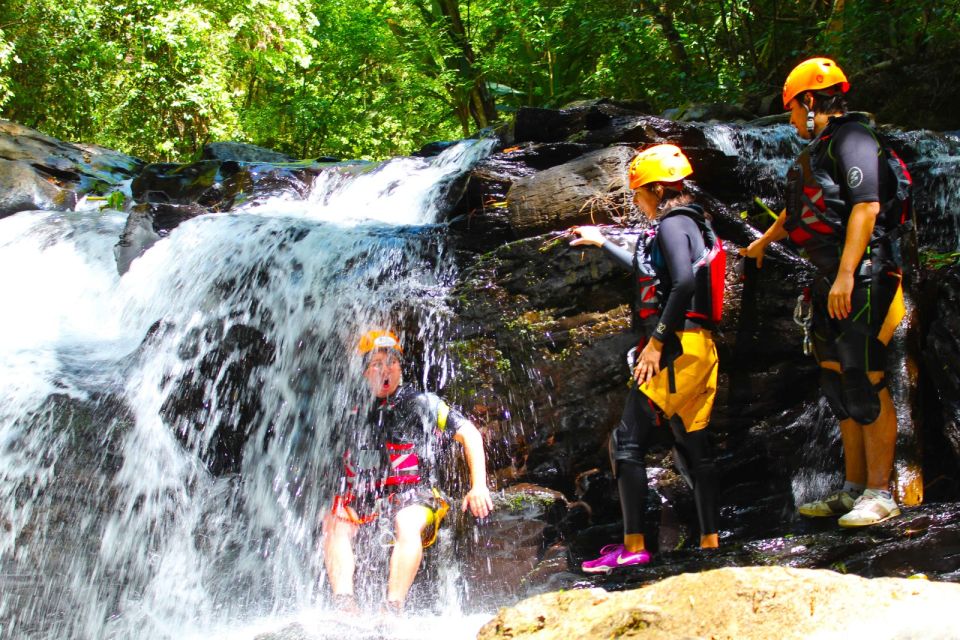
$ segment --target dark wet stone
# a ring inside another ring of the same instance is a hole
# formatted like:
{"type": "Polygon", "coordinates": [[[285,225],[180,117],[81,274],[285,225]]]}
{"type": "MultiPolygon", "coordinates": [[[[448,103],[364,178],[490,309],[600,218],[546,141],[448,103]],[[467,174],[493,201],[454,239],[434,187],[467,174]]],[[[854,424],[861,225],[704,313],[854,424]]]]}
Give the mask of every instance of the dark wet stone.
{"type": "Polygon", "coordinates": [[[248,143],[232,142],[212,142],[204,145],[201,154],[201,160],[212,160],[263,163],[282,163],[296,161],[294,157],[262,147],[248,143]]]}

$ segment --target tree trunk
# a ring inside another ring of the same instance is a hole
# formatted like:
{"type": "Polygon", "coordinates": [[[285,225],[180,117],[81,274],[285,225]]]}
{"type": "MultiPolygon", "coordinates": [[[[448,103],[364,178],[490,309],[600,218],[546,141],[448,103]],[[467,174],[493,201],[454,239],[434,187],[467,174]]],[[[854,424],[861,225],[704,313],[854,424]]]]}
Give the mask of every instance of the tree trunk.
{"type": "Polygon", "coordinates": [[[670,48],[674,59],[684,73],[688,75],[692,72],[692,66],[681,37],[675,26],[673,16],[666,5],[657,3],[652,0],[641,0],[640,4],[643,11],[651,15],[659,26],[670,48]]]}

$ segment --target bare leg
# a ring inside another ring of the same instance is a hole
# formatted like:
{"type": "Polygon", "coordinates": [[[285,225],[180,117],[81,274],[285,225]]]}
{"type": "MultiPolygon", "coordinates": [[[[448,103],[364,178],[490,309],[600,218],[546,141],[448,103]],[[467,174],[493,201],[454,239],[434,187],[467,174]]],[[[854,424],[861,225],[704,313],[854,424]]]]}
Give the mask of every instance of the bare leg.
{"type": "Polygon", "coordinates": [[[328,514],[323,523],[324,539],[323,544],[324,562],[333,595],[352,595],[354,591],[354,581],[355,559],[353,548],[353,541],[357,533],[358,525],[336,517],[332,514],[328,514]]]}
{"type": "MultiPolygon", "coordinates": [[[[845,480],[851,483],[859,485],[865,485],[867,480],[867,464],[864,443],[864,427],[852,419],[848,418],[839,421],[845,464],[845,480]]],[[[840,363],[835,361],[824,361],[819,364],[822,368],[839,373],[841,372],[840,363]]]]}
{"type": "Polygon", "coordinates": [[[402,509],[395,518],[395,542],[390,561],[390,572],[387,590],[387,601],[401,605],[405,600],[419,569],[423,556],[422,533],[431,521],[432,513],[427,507],[414,505],[402,509]]]}
{"type": "MultiPolygon", "coordinates": [[[[880,415],[874,423],[862,427],[867,472],[866,483],[868,488],[878,490],[888,490],[894,459],[897,431],[897,418],[895,408],[888,390],[884,388],[879,392],[881,407],[880,415]]],[[[875,374],[870,372],[871,382],[875,382],[875,374]]],[[[882,377],[882,373],[877,373],[876,378],[882,377]]]]}
{"type": "Polygon", "coordinates": [[[851,418],[840,421],[840,429],[842,440],[845,465],[845,479],[849,482],[859,485],[865,485],[867,480],[867,464],[864,441],[864,427],[851,418]]]}

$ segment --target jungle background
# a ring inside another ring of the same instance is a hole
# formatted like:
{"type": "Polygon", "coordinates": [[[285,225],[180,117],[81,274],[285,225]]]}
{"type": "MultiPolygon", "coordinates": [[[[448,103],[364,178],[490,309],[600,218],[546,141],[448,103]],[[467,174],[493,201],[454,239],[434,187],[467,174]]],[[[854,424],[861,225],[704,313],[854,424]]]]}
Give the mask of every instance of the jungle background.
{"type": "Polygon", "coordinates": [[[613,97],[652,112],[699,102],[732,102],[759,116],[779,110],[776,100],[785,72],[807,55],[832,55],[849,71],[855,87],[874,85],[874,109],[887,106],[886,120],[909,126],[946,129],[958,126],[943,116],[954,109],[960,1],[872,0],[605,0],[3,0],[0,4],[0,116],[59,138],[102,145],[153,161],[196,158],[205,142],[228,139],[258,144],[302,158],[325,156],[372,159],[410,152],[427,141],[465,136],[510,116],[519,106],[558,107],[582,98],[613,97]],[[921,96],[904,79],[920,86],[921,96]]]}

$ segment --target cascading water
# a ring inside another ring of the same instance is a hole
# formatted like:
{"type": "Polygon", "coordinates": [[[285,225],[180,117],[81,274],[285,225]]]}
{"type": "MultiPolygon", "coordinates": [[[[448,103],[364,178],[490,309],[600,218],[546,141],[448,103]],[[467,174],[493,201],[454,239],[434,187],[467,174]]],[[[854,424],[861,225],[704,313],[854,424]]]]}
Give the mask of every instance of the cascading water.
{"type": "MultiPolygon", "coordinates": [[[[125,222],[120,214],[23,212],[0,221],[0,266],[8,276],[0,286],[6,312],[0,316],[0,381],[7,395],[0,416],[0,637],[83,638],[250,637],[300,619],[304,637],[325,637],[322,623],[310,624],[310,611],[324,610],[323,563],[318,547],[321,520],[340,474],[339,447],[350,435],[351,411],[367,397],[353,349],[359,331],[374,327],[396,326],[417,356],[420,382],[443,382],[450,369],[439,348],[445,322],[445,292],[454,272],[436,221],[446,185],[493,147],[491,142],[464,142],[431,160],[398,159],[355,177],[331,171],[322,175],[308,201],[273,200],[249,205],[235,213],[204,216],[183,223],[117,277],[112,249],[125,222]]],[[[424,634],[466,638],[481,622],[463,621],[454,577],[441,569],[435,579],[433,613],[420,624],[424,634]]],[[[360,580],[361,594],[374,610],[383,594],[373,582],[360,580]]],[[[386,551],[375,549],[357,565],[382,562],[386,551]]]]}

